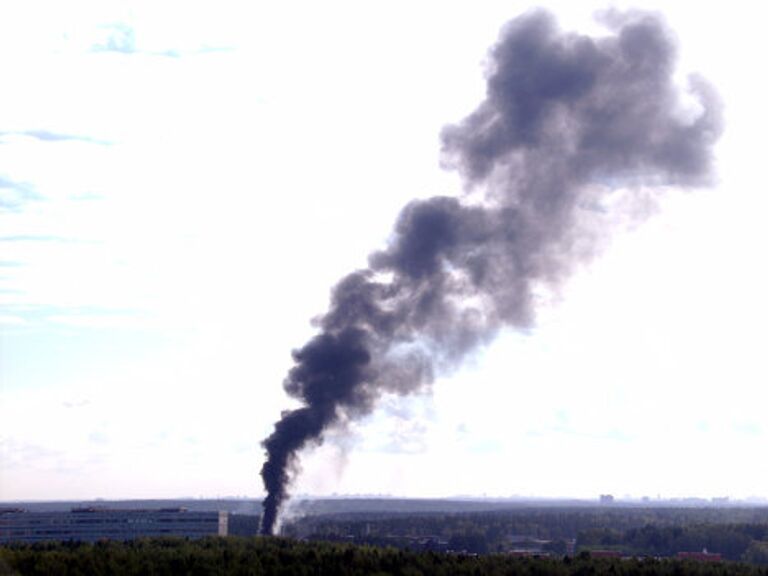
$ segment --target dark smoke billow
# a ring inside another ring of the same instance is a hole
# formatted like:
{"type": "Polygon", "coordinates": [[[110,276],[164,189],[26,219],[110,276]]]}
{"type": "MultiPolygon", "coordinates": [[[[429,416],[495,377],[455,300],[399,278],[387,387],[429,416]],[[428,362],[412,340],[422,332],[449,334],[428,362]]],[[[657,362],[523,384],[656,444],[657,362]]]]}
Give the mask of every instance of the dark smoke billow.
{"type": "Polygon", "coordinates": [[[302,402],[302,407],[284,413],[263,445],[268,456],[261,473],[266,489],[262,533],[271,534],[295,471],[298,451],[309,444],[322,442],[325,430],[372,411],[377,398],[385,392],[410,393],[430,384],[435,373],[459,363],[466,354],[492,339],[502,327],[527,327],[534,320],[533,291],[539,285],[553,285],[564,278],[577,260],[589,254],[596,235],[583,225],[585,213],[615,188],[637,188],[642,185],[687,187],[706,184],[712,176],[712,148],[721,131],[720,108],[713,90],[702,79],[691,79],[691,91],[700,106],[696,114],[683,113],[681,96],[673,81],[675,50],[671,35],[657,16],[639,13],[607,15],[611,35],[595,38],[560,32],[550,14],[538,10],[509,22],[491,53],[486,99],[463,122],[443,129],[442,140],[446,164],[459,170],[469,188],[482,191],[481,201],[441,197],[411,202],[400,214],[389,246],[369,256],[369,268],[348,275],[334,288],[329,312],[319,320],[320,333],[292,354],[295,362],[283,385],[288,394],[302,402]]]}

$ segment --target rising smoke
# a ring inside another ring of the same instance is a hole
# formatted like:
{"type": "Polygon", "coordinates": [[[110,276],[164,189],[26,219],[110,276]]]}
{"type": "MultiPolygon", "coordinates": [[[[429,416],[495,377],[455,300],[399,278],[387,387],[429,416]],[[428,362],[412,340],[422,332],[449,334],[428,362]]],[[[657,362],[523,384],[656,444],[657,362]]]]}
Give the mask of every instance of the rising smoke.
{"type": "Polygon", "coordinates": [[[596,38],[560,32],[550,14],[538,10],[509,22],[491,53],[486,98],[467,119],[442,131],[445,165],[458,169],[475,198],[436,197],[412,202],[400,214],[389,246],[370,256],[368,268],[351,273],[334,288],[329,312],[319,320],[320,333],[292,354],[295,362],[284,383],[286,392],[303,403],[301,407],[284,413],[263,445],[268,455],[261,472],[266,489],[262,533],[271,534],[296,470],[298,452],[309,444],[322,442],[325,430],[370,412],[383,392],[415,392],[431,382],[435,373],[457,365],[465,355],[493,338],[502,327],[527,327],[534,319],[533,293],[537,286],[560,283],[597,239],[583,224],[586,207],[598,205],[616,187],[665,186],[687,187],[706,184],[712,177],[712,148],[721,130],[720,108],[713,90],[702,79],[690,79],[690,92],[698,102],[696,113],[684,112],[680,92],[673,81],[675,50],[671,34],[657,16],[641,13],[606,15],[610,35],[596,38]]]}

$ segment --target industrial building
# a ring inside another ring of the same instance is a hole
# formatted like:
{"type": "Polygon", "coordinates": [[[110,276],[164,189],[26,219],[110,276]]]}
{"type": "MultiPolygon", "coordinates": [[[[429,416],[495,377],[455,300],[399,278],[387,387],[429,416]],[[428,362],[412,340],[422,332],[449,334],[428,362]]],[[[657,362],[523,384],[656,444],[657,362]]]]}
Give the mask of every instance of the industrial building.
{"type": "Polygon", "coordinates": [[[228,512],[191,512],[183,508],[141,509],[125,510],[87,507],[73,509],[68,512],[28,512],[22,509],[0,509],[0,544],[13,542],[30,543],[48,541],[72,541],[93,542],[103,540],[114,540],[121,541],[144,537],[174,536],[188,538],[199,538],[207,536],[226,536],[228,532],[228,512]]]}

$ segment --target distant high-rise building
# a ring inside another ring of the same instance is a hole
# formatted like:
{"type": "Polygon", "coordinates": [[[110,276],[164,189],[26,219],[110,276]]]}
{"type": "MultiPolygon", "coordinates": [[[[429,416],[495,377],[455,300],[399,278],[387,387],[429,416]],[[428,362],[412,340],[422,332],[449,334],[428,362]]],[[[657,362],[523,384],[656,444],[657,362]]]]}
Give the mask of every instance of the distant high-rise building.
{"type": "Polygon", "coordinates": [[[614,496],[610,494],[601,494],[599,498],[599,501],[601,505],[610,505],[614,503],[614,496]]]}
{"type": "Polygon", "coordinates": [[[183,508],[123,510],[88,507],[72,509],[68,512],[29,512],[19,509],[0,509],[0,543],[16,542],[67,541],[93,542],[103,540],[129,540],[142,537],[175,536],[190,538],[198,538],[208,536],[225,536],[228,532],[228,512],[190,512],[183,508]]]}

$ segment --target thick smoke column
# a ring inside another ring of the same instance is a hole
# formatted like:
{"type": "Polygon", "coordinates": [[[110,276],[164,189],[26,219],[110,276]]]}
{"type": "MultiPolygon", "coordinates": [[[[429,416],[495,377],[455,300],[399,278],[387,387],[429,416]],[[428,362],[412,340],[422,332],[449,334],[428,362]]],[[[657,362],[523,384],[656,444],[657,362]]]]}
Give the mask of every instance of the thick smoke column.
{"type": "Polygon", "coordinates": [[[706,184],[711,176],[711,150],[720,133],[720,109],[713,91],[700,79],[691,79],[691,93],[698,101],[696,112],[684,108],[673,80],[675,49],[670,33],[656,16],[640,13],[606,15],[612,35],[595,38],[559,32],[551,15],[537,10],[508,23],[491,54],[486,100],[460,124],[447,127],[442,134],[445,163],[458,169],[470,189],[482,191],[482,198],[439,197],[411,202],[401,213],[388,248],[370,255],[369,267],[346,276],[334,289],[330,309],[319,322],[320,333],[293,354],[295,362],[284,383],[285,390],[304,405],[284,414],[264,443],[268,458],[261,471],[266,489],[262,533],[271,534],[295,470],[298,451],[310,443],[321,443],[325,430],[370,412],[377,398],[384,392],[410,393],[430,383],[435,372],[449,368],[505,326],[524,327],[534,321],[533,291],[539,284],[556,285],[594,245],[596,235],[583,226],[584,216],[615,188],[672,185],[680,187],[706,184]]]}

